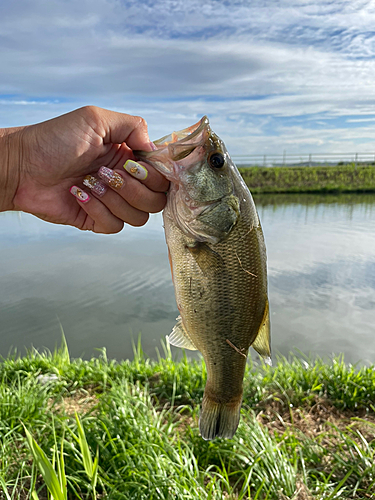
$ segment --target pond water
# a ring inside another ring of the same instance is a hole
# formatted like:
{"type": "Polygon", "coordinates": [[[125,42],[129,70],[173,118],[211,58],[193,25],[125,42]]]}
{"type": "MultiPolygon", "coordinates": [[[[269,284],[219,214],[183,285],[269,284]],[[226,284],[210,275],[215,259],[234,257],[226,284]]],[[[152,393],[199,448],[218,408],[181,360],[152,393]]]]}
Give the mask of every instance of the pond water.
{"type": "MultiPolygon", "coordinates": [[[[71,356],[88,358],[97,354],[96,349],[106,347],[108,357],[122,359],[133,356],[132,343],[141,334],[143,349],[149,356],[156,357],[156,347],[161,348],[160,340],[170,333],[178,313],[175,302],[160,214],[154,215],[143,228],[127,227],[117,235],[94,235],[68,227],[49,224],[27,214],[3,213],[0,218],[0,354],[5,357],[13,348],[22,353],[29,347],[53,349],[61,343],[61,327],[65,333],[71,356]]],[[[273,355],[299,350],[308,355],[328,356],[344,352],[346,361],[375,363],[375,196],[369,194],[333,195],[264,195],[255,197],[266,240],[268,260],[273,355]]]]}

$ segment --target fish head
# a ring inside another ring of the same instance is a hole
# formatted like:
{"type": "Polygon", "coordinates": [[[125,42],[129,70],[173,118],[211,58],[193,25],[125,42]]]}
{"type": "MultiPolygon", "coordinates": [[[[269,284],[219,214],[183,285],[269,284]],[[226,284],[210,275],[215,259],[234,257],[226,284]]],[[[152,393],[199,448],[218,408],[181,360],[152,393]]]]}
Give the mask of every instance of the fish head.
{"type": "Polygon", "coordinates": [[[164,215],[172,218],[184,233],[196,241],[216,243],[227,236],[239,217],[239,201],[234,192],[233,176],[235,167],[222,140],[211,129],[208,118],[204,116],[199,122],[192,126],[164,137],[154,142],[156,150],[149,152],[138,151],[134,152],[136,159],[149,163],[171,182],[166,209],[164,215]]]}

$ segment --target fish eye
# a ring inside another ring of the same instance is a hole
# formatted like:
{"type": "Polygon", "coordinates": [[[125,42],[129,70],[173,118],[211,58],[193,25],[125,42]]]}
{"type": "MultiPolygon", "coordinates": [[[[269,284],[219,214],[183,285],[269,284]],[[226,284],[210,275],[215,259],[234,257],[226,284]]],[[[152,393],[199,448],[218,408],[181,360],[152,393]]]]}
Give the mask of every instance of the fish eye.
{"type": "Polygon", "coordinates": [[[225,163],[225,159],[224,157],[221,153],[217,153],[218,152],[211,154],[211,156],[209,158],[209,162],[210,166],[216,169],[219,169],[223,167],[225,163]]]}

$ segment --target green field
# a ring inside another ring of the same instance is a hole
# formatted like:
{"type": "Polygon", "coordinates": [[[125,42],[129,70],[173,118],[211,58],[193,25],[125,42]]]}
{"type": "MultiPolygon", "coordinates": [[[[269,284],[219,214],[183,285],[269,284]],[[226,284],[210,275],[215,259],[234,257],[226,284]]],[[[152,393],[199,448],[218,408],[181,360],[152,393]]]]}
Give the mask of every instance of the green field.
{"type": "Polygon", "coordinates": [[[204,364],[184,358],[176,362],[167,348],[158,361],[146,360],[139,345],[132,361],[115,362],[107,360],[105,354],[89,361],[71,360],[65,344],[54,354],[31,352],[23,358],[7,357],[0,364],[0,499],[47,499],[48,470],[33,458],[26,436],[28,430],[45,454],[60,472],[55,478],[56,485],[67,483],[67,494],[61,488],[61,498],[160,499],[248,499],[257,500],[362,499],[375,498],[375,374],[374,367],[353,367],[338,358],[328,363],[295,358],[279,360],[275,367],[248,365],[244,383],[244,398],[240,425],[234,439],[205,442],[199,435],[198,416],[206,375],[204,364]],[[40,375],[48,375],[50,379],[40,380],[40,375]],[[80,416],[78,424],[74,412],[80,416]]]}
{"type": "Polygon", "coordinates": [[[277,193],[298,192],[302,193],[311,192],[371,192],[375,191],[375,166],[358,166],[353,165],[341,165],[327,167],[323,166],[311,167],[252,167],[239,169],[246,183],[252,193],[277,193]]]}

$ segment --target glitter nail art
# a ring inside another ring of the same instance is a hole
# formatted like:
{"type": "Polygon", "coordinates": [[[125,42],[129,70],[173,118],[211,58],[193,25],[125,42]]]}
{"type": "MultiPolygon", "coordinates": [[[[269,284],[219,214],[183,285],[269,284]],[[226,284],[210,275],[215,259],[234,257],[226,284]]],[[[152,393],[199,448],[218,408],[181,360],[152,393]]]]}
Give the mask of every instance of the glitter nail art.
{"type": "Polygon", "coordinates": [[[84,178],[83,183],[84,185],[91,189],[92,192],[99,196],[103,196],[106,192],[107,191],[107,187],[101,182],[93,176],[92,175],[88,175],[84,178]]]}
{"type": "Polygon", "coordinates": [[[72,186],[70,189],[70,193],[76,197],[77,199],[83,203],[85,203],[89,201],[90,200],[90,196],[84,191],[80,188],[76,186],[72,186]]]}
{"type": "Polygon", "coordinates": [[[103,166],[99,169],[98,173],[99,177],[111,187],[116,189],[120,189],[124,184],[124,180],[121,176],[121,175],[109,168],[104,166],[103,166]]]}
{"type": "Polygon", "coordinates": [[[143,180],[147,178],[148,173],[147,169],[138,163],[132,160],[127,160],[123,167],[127,172],[138,179],[143,180]]]}

